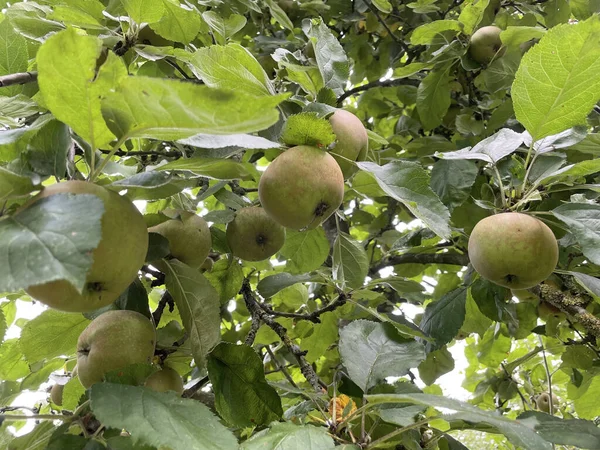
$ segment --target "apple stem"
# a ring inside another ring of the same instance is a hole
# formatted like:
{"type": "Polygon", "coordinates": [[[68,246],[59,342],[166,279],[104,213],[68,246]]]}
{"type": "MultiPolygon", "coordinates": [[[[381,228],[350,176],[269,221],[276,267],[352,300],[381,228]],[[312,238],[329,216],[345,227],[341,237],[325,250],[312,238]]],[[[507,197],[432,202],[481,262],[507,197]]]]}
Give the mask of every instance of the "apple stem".
{"type": "Polygon", "coordinates": [[[508,206],[506,198],[506,194],[504,188],[501,176],[498,169],[496,165],[494,164],[493,166],[494,170],[498,183],[500,191],[502,202],[503,207],[507,209],[508,206]]]}

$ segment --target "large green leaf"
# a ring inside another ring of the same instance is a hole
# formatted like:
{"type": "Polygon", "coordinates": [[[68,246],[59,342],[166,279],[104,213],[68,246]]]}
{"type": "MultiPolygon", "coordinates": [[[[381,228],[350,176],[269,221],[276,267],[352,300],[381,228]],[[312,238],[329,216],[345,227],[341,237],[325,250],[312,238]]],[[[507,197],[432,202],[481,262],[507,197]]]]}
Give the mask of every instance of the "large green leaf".
{"type": "Polygon", "coordinates": [[[225,343],[221,343],[210,353],[207,366],[209,375],[215,395],[215,405],[219,415],[229,423],[240,427],[262,425],[278,420],[283,413],[281,400],[275,389],[268,384],[265,378],[263,362],[256,352],[251,347],[244,344],[236,345],[225,343]]]}
{"type": "Polygon", "coordinates": [[[298,425],[291,423],[275,423],[270,428],[257,433],[241,445],[242,450],[296,450],[300,449],[309,450],[328,450],[336,448],[333,440],[327,433],[325,428],[311,425],[298,425]]]}
{"type": "Polygon", "coordinates": [[[423,24],[414,30],[411,35],[411,44],[415,45],[436,44],[444,44],[448,42],[450,32],[455,35],[459,33],[462,29],[460,22],[453,20],[437,20],[432,22],[423,24]]]}
{"type": "Polygon", "coordinates": [[[430,229],[443,238],[448,238],[451,232],[449,225],[450,214],[448,209],[431,189],[429,174],[418,163],[407,161],[395,161],[382,166],[368,162],[357,163],[361,169],[372,173],[385,193],[404,204],[407,208],[427,225],[430,229]]]}
{"type": "Polygon", "coordinates": [[[213,89],[206,86],[174,80],[138,76],[125,78],[112,92],[107,93],[102,103],[102,112],[112,130],[120,136],[153,138],[167,140],[176,140],[192,136],[199,133],[214,134],[230,134],[252,132],[267,128],[278,120],[279,114],[275,107],[289,95],[287,94],[257,97],[240,90],[213,89]]]}
{"type": "Polygon", "coordinates": [[[39,189],[39,179],[35,179],[38,177],[31,178],[27,176],[20,175],[10,171],[3,167],[0,167],[0,200],[4,200],[11,197],[17,197],[22,196],[39,189]]]}
{"type": "Polygon", "coordinates": [[[197,11],[182,8],[179,4],[169,0],[162,0],[164,11],[160,20],[152,23],[151,28],[159,35],[167,39],[186,44],[189,44],[197,36],[202,24],[201,17],[197,11]]]}
{"type": "Polygon", "coordinates": [[[546,440],[555,444],[565,445],[588,449],[596,449],[600,448],[600,429],[591,421],[574,419],[566,420],[536,411],[527,411],[517,417],[519,421],[537,432],[546,440]]]}
{"type": "Polygon", "coordinates": [[[179,53],[179,58],[185,60],[196,75],[212,88],[239,89],[256,96],[272,95],[275,91],[264,70],[252,54],[247,49],[236,43],[232,43],[225,46],[213,46],[201,48],[191,55],[179,53]]]}
{"type": "Polygon", "coordinates": [[[91,322],[82,315],[78,314],[66,313],[49,309],[30,321],[23,327],[20,338],[20,343],[22,351],[30,364],[46,359],[61,355],[70,356],[76,353],[77,341],[79,336],[87,326],[91,322]]]}
{"type": "Polygon", "coordinates": [[[61,279],[68,281],[80,291],[84,288],[87,272],[93,263],[91,253],[97,246],[101,238],[101,218],[104,212],[104,206],[101,199],[93,195],[83,194],[74,196],[66,194],[58,194],[39,200],[27,208],[0,222],[0,265],[3,269],[0,275],[0,291],[15,291],[30,286],[61,279]]]}
{"type": "MultiPolygon", "coordinates": [[[[5,20],[0,23],[0,75],[5,75],[27,71],[28,67],[28,59],[27,40],[19,33],[14,30],[12,25],[9,20],[5,20]]],[[[21,93],[23,89],[21,86],[11,86],[7,87],[3,87],[1,91],[3,95],[12,96],[21,93]]]]}
{"type": "Polygon", "coordinates": [[[600,98],[600,79],[597,75],[600,71],[600,42],[598,38],[600,31],[600,17],[594,15],[588,20],[575,24],[562,24],[550,29],[542,39],[523,58],[518,70],[511,90],[516,117],[536,140],[558,133],[575,125],[583,124],[587,115],[600,98]]]}
{"type": "Polygon", "coordinates": [[[233,434],[225,428],[206,406],[198,401],[179,397],[173,392],[161,393],[142,387],[104,383],[98,383],[92,386],[90,394],[91,406],[93,413],[105,426],[118,429],[126,429],[132,436],[135,442],[139,441],[152,446],[169,448],[173,450],[231,450],[237,448],[237,441],[233,434]]]}
{"type": "Polygon", "coordinates": [[[102,148],[115,138],[103,120],[100,108],[100,99],[106,87],[105,83],[95,81],[96,73],[96,63],[102,48],[102,42],[98,37],[81,35],[72,27],[51,37],[42,45],[37,54],[38,80],[44,102],[57,119],[69,125],[78,134],[95,148],[102,148]]]}
{"type": "Polygon", "coordinates": [[[9,339],[4,341],[0,347],[0,380],[7,381],[15,381],[28,375],[30,370],[21,350],[18,339],[9,339]]]}
{"type": "Polygon", "coordinates": [[[471,189],[479,172],[478,168],[472,161],[461,161],[439,160],[433,166],[431,173],[431,186],[442,202],[445,205],[451,210],[460,205],[469,198],[471,189]]]}
{"type": "Polygon", "coordinates": [[[451,65],[447,65],[433,70],[423,79],[419,85],[417,95],[417,109],[421,122],[425,130],[430,130],[441,124],[443,118],[446,114],[451,103],[450,90],[450,84],[453,79],[449,73],[451,65]]]}
{"type": "Polygon", "coordinates": [[[242,286],[244,275],[241,265],[235,261],[231,262],[226,258],[222,258],[215,263],[211,271],[205,275],[207,279],[208,279],[219,294],[220,304],[225,305],[228,301],[236,296],[240,290],[242,286]]]}
{"type": "Polygon", "coordinates": [[[369,260],[365,249],[361,244],[346,233],[339,232],[334,243],[332,259],[332,272],[335,279],[343,290],[349,288],[354,289],[362,287],[369,270],[369,260]]]}
{"type": "Polygon", "coordinates": [[[208,353],[220,342],[220,306],[218,293],[205,277],[198,271],[176,260],[163,261],[167,268],[165,279],[166,287],[174,299],[186,330],[189,334],[190,338],[192,353],[197,366],[204,367],[208,353]]]}
{"type": "Polygon", "coordinates": [[[341,95],[344,91],[349,74],[349,66],[348,59],[341,45],[324,22],[320,19],[314,19],[309,22],[308,21],[303,24],[303,30],[306,35],[311,41],[314,48],[316,60],[324,83],[324,87],[332,89],[337,96],[341,95]]]}
{"type": "Polygon", "coordinates": [[[187,170],[199,175],[215,179],[227,180],[240,179],[248,180],[253,178],[252,172],[254,167],[248,163],[241,163],[230,159],[212,158],[193,157],[189,158],[179,159],[166,164],[159,167],[158,170],[187,170]]]}
{"type": "Polygon", "coordinates": [[[491,425],[508,438],[515,445],[528,450],[551,450],[552,446],[539,435],[522,423],[497,414],[492,411],[486,411],[470,404],[442,396],[416,393],[412,394],[380,394],[367,396],[368,403],[380,404],[411,403],[432,406],[438,408],[444,408],[455,412],[443,414],[442,418],[447,421],[464,421],[464,426],[468,428],[481,424],[491,425]]]}
{"type": "Polygon", "coordinates": [[[435,348],[439,348],[448,343],[455,337],[463,323],[465,318],[467,288],[461,287],[443,296],[440,300],[430,303],[425,310],[419,327],[429,336],[435,339],[435,348]]]}
{"type": "Polygon", "coordinates": [[[136,23],[140,24],[144,22],[151,23],[158,22],[164,14],[164,7],[163,0],[121,0],[124,8],[129,15],[136,23]]]}
{"type": "Polygon", "coordinates": [[[325,235],[323,228],[321,227],[315,229],[301,232],[290,229],[286,231],[286,240],[284,246],[279,253],[287,260],[286,266],[286,270],[292,274],[301,274],[315,270],[321,266],[326,259],[329,253],[329,243],[325,235]]]}
{"type": "Polygon", "coordinates": [[[596,264],[600,264],[600,206],[595,204],[575,203],[571,203],[562,205],[551,211],[555,216],[567,225],[581,247],[584,254],[591,261],[596,264]]]}
{"type": "Polygon", "coordinates": [[[416,341],[404,339],[400,336],[394,326],[388,323],[380,323],[364,320],[357,320],[344,327],[340,332],[339,348],[342,361],[348,372],[350,379],[355,383],[366,393],[370,388],[383,381],[390,376],[403,376],[412,368],[417,367],[425,358],[424,346],[416,341]]]}

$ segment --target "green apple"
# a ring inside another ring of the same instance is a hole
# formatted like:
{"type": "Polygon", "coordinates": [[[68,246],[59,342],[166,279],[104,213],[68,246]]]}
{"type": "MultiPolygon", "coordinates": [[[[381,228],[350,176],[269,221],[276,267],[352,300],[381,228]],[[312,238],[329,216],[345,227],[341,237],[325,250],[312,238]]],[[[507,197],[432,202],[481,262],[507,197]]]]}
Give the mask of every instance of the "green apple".
{"type": "Polygon", "coordinates": [[[102,314],[93,320],[80,335],[77,344],[77,359],[78,377],[83,386],[88,388],[95,383],[103,380],[105,373],[123,368],[133,364],[151,363],[155,350],[156,336],[155,328],[148,318],[138,312],[126,310],[111,310],[102,314]]]}
{"type": "Polygon", "coordinates": [[[282,226],[296,230],[307,229],[314,229],[334,213],[343,201],[344,191],[344,177],[339,165],[329,153],[312,146],[303,145],[290,148],[278,156],[267,168],[263,173],[259,182],[258,193],[262,206],[269,216],[282,226]]]}
{"type": "Polygon", "coordinates": [[[558,261],[558,245],[555,237],[549,227],[539,220],[527,214],[510,212],[502,213],[487,217],[477,223],[470,236],[468,246],[469,258],[474,269],[483,277],[501,286],[514,290],[528,289],[535,286],[548,278],[554,270],[558,261]]]}
{"type": "Polygon", "coordinates": [[[491,63],[492,59],[497,58],[503,55],[506,49],[502,44],[500,37],[502,31],[499,27],[490,25],[483,27],[474,32],[470,39],[469,52],[472,59],[481,64],[486,64],[491,63]]]}
{"type": "Polygon", "coordinates": [[[148,229],[148,231],[160,234],[166,238],[169,242],[170,253],[175,258],[193,268],[199,268],[205,261],[210,251],[212,244],[212,240],[210,230],[206,221],[199,216],[193,213],[185,211],[181,211],[176,219],[170,219],[148,229]]]}
{"type": "Polygon", "coordinates": [[[338,109],[329,119],[336,137],[336,142],[335,146],[331,151],[332,155],[339,165],[341,169],[345,179],[347,179],[359,169],[351,161],[363,161],[366,157],[368,149],[368,136],[367,131],[360,119],[352,113],[346,110],[338,109]]]}
{"type": "Polygon", "coordinates": [[[145,386],[155,391],[160,392],[173,391],[180,395],[183,393],[184,387],[182,378],[175,370],[166,366],[161,370],[154,373],[145,381],[145,386]]]}
{"type": "Polygon", "coordinates": [[[26,291],[31,297],[55,309],[73,312],[88,312],[108,305],[114,302],[125,289],[133,282],[145,260],[148,247],[148,233],[143,216],[130,201],[114,192],[92,183],[81,181],[65,181],[47,187],[23,207],[26,208],[38,200],[57,194],[90,194],[96,196],[102,200],[105,210],[101,220],[101,241],[92,253],[93,263],[87,274],[83,293],[79,293],[73,285],[65,280],[58,280],[28,287],[26,291]]]}
{"type": "Polygon", "coordinates": [[[262,207],[246,207],[238,211],[234,220],[228,224],[226,232],[227,241],[233,255],[247,261],[261,261],[271,257],[282,248],[285,241],[285,229],[269,216],[262,207]]]}
{"type": "MultiPolygon", "coordinates": [[[[548,413],[550,412],[550,395],[546,392],[542,392],[536,399],[536,404],[539,410],[548,413]]],[[[553,411],[557,408],[559,401],[558,397],[552,392],[552,401],[553,411]]]]}
{"type": "Polygon", "coordinates": [[[51,389],[50,392],[50,398],[52,402],[53,403],[58,406],[62,406],[62,400],[64,388],[64,385],[58,384],[54,384],[51,389]]]}

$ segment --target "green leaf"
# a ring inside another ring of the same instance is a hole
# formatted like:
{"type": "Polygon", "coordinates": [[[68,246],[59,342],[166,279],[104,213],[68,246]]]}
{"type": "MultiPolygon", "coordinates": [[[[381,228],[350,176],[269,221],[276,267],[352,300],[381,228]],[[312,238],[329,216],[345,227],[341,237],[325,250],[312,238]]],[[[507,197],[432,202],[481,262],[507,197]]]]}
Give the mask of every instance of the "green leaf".
{"type": "Polygon", "coordinates": [[[584,255],[588,258],[595,264],[600,264],[600,205],[579,203],[572,203],[568,204],[564,204],[552,210],[553,215],[566,224],[580,246],[584,255]]]}
{"type": "Polygon", "coordinates": [[[386,14],[392,13],[393,9],[392,4],[387,0],[373,0],[373,4],[377,9],[386,14]]]}
{"type": "Polygon", "coordinates": [[[41,175],[48,175],[60,178],[64,178],[67,168],[67,159],[68,151],[73,147],[73,141],[70,135],[69,127],[63,123],[56,120],[52,120],[40,129],[32,138],[28,143],[27,150],[25,157],[34,170],[41,175]]]}
{"type": "Polygon", "coordinates": [[[427,354],[427,358],[419,365],[419,376],[427,386],[431,385],[441,376],[453,370],[455,366],[455,363],[451,353],[448,350],[446,346],[427,354]]]}
{"type": "Polygon", "coordinates": [[[240,179],[249,180],[253,179],[253,166],[248,163],[241,163],[230,159],[212,158],[193,157],[191,158],[183,158],[172,161],[157,168],[156,170],[184,170],[194,172],[192,173],[214,179],[227,180],[240,179]]]}
{"type": "Polygon", "coordinates": [[[285,69],[287,74],[287,79],[300,85],[304,91],[316,98],[318,94],[324,87],[324,81],[318,68],[313,66],[305,66],[290,52],[285,50],[276,56],[279,67],[285,69]]]}
{"type": "Polygon", "coordinates": [[[564,167],[545,177],[538,181],[539,184],[548,185],[558,183],[568,183],[586,176],[600,172],[600,159],[596,159],[592,160],[587,160],[564,167]]]}
{"type": "Polygon", "coordinates": [[[321,322],[314,325],[312,334],[309,335],[301,340],[301,349],[308,352],[306,358],[309,363],[313,363],[322,358],[329,347],[337,341],[338,337],[338,319],[335,312],[326,312],[319,317],[320,321],[321,322]]]}
{"type": "Polygon", "coordinates": [[[283,414],[281,400],[275,389],[268,384],[265,378],[263,362],[256,352],[249,345],[235,345],[227,343],[221,343],[210,353],[207,366],[209,375],[215,395],[215,406],[220,416],[229,423],[240,427],[262,425],[278,420],[283,414]]]}
{"type": "Polygon", "coordinates": [[[342,361],[348,372],[350,379],[355,383],[366,393],[370,388],[383,381],[389,376],[404,376],[410,368],[417,367],[425,358],[424,346],[413,340],[406,340],[400,337],[395,329],[391,324],[374,322],[365,320],[357,320],[344,327],[340,332],[339,349],[342,361]]]}
{"type": "Polygon", "coordinates": [[[471,189],[474,183],[479,171],[478,167],[473,162],[467,161],[453,161],[441,159],[435,163],[431,172],[431,179],[430,183],[433,190],[443,203],[451,212],[455,207],[459,206],[469,198],[471,189]]]}
{"type": "Polygon", "coordinates": [[[428,344],[432,349],[439,348],[448,343],[456,336],[464,321],[465,315],[467,288],[460,287],[444,295],[440,300],[430,303],[425,310],[423,317],[420,323],[420,327],[426,335],[435,339],[435,346],[428,344]]]}
{"type": "Polygon", "coordinates": [[[235,297],[240,290],[242,286],[244,275],[241,265],[236,262],[231,262],[226,258],[222,258],[215,262],[212,270],[208,273],[206,273],[206,277],[219,294],[220,305],[224,305],[231,299],[235,297]]]}
{"type": "Polygon", "coordinates": [[[166,39],[178,42],[185,44],[189,44],[197,36],[202,24],[201,18],[196,10],[190,10],[182,8],[178,0],[176,3],[169,0],[162,0],[164,11],[159,21],[155,21],[151,24],[151,28],[158,34],[166,39]]]}
{"type": "Polygon", "coordinates": [[[38,390],[41,384],[47,383],[49,378],[52,373],[62,368],[65,364],[65,360],[61,358],[54,358],[44,364],[41,368],[36,368],[40,365],[35,363],[34,367],[38,370],[33,370],[21,381],[21,390],[38,390]]]}
{"type": "Polygon", "coordinates": [[[595,448],[600,448],[600,431],[596,425],[591,421],[572,419],[567,420],[556,417],[537,411],[527,411],[517,417],[520,422],[533,429],[546,440],[555,444],[571,446],[590,449],[595,448]]]}
{"type": "Polygon", "coordinates": [[[442,121],[450,106],[451,102],[451,95],[450,85],[453,80],[449,73],[452,65],[447,65],[433,70],[420,82],[417,93],[417,109],[422,125],[425,130],[431,130],[442,124],[442,121]]]}
{"type": "Polygon", "coordinates": [[[542,39],[523,58],[511,90],[516,117],[525,127],[535,140],[558,133],[575,125],[584,124],[586,116],[600,98],[600,77],[590,75],[600,72],[600,43],[597,38],[600,31],[600,17],[594,16],[589,19],[574,25],[570,24],[562,24],[550,29],[542,39]]]}
{"type": "Polygon", "coordinates": [[[382,166],[368,162],[357,163],[360,168],[373,174],[381,188],[388,195],[401,202],[416,216],[420,219],[433,231],[442,238],[448,238],[451,232],[449,226],[450,214],[447,208],[439,199],[429,186],[430,181],[428,173],[417,163],[408,161],[395,161],[382,166]]]}
{"type": "Polygon", "coordinates": [[[0,275],[0,291],[14,291],[34,285],[56,280],[68,280],[77,290],[82,291],[86,281],[86,275],[92,264],[91,252],[96,248],[101,238],[101,218],[104,212],[104,204],[100,198],[87,194],[74,195],[57,194],[39,200],[27,208],[0,222],[0,267],[4,268],[0,275]],[[15,249],[26,249],[26,254],[15,249]]]}
{"type": "Polygon", "coordinates": [[[91,388],[90,396],[92,412],[105,426],[120,429],[125,428],[132,436],[135,442],[139,442],[156,447],[167,447],[174,450],[230,450],[238,447],[237,440],[229,430],[225,428],[206,406],[198,401],[179,397],[174,392],[160,393],[141,387],[103,383],[96,383],[91,388]]]}
{"type": "Polygon", "coordinates": [[[195,187],[198,180],[181,178],[175,174],[158,171],[152,171],[150,172],[141,172],[130,177],[115,181],[111,184],[105,187],[117,191],[127,189],[127,198],[134,200],[150,200],[163,199],[179,193],[187,187],[195,187]]]}
{"type": "Polygon", "coordinates": [[[0,347],[0,380],[7,381],[15,381],[28,375],[30,372],[29,366],[25,360],[20,347],[18,339],[9,339],[4,341],[0,347]]]}
{"type": "MultiPolygon", "coordinates": [[[[0,344],[3,342],[8,326],[4,312],[2,308],[0,308],[0,344]]],[[[0,403],[2,399],[0,397],[0,403]]]]}
{"type": "Polygon", "coordinates": [[[23,353],[30,364],[57,356],[63,355],[70,356],[76,354],[77,342],[79,336],[91,321],[78,314],[66,313],[49,309],[28,322],[23,328],[21,334],[20,343],[23,353]]]}
{"type": "Polygon", "coordinates": [[[5,200],[9,198],[23,196],[38,189],[39,189],[39,178],[34,176],[33,179],[28,176],[20,175],[10,171],[3,167],[0,167],[0,200],[5,200]]]}
{"type": "Polygon", "coordinates": [[[356,289],[363,286],[364,282],[369,270],[369,260],[365,249],[361,244],[346,233],[339,232],[333,246],[332,265],[332,270],[333,276],[340,286],[342,290],[351,289],[356,289]]]}
{"type": "Polygon", "coordinates": [[[327,146],[335,141],[336,136],[333,132],[331,124],[327,119],[319,118],[316,113],[305,112],[289,116],[285,124],[280,140],[289,146],[302,145],[316,146],[321,148],[327,146]]]}
{"type": "Polygon", "coordinates": [[[211,29],[219,44],[225,44],[226,41],[239,31],[243,29],[247,22],[246,17],[238,14],[232,14],[226,19],[214,11],[207,11],[202,13],[202,17],[211,29]]]}
{"type": "Polygon", "coordinates": [[[279,5],[276,1],[272,0],[265,0],[265,1],[269,8],[272,17],[280,24],[285,28],[291,31],[294,31],[294,26],[288,16],[285,12],[279,5]]]}
{"type": "Polygon", "coordinates": [[[323,281],[321,277],[317,275],[305,274],[295,275],[285,272],[284,272],[268,276],[260,280],[257,286],[257,290],[260,295],[265,298],[270,298],[282,290],[297,283],[309,282],[316,282],[323,281]]]}
{"type": "Polygon", "coordinates": [[[259,432],[243,443],[241,447],[244,450],[295,450],[299,449],[312,450],[327,450],[335,448],[335,444],[333,440],[327,433],[325,428],[311,425],[298,425],[291,423],[274,423],[270,428],[259,432]]]}
{"type": "Polygon", "coordinates": [[[486,411],[464,402],[452,399],[448,397],[426,394],[416,394],[380,394],[367,396],[367,402],[375,404],[411,403],[448,409],[455,412],[445,414],[441,417],[446,421],[458,420],[463,421],[464,426],[470,428],[478,424],[486,424],[495,428],[509,439],[516,446],[530,450],[552,450],[551,444],[525,425],[519,422],[497,414],[492,411],[486,411]]]}
{"type": "Polygon", "coordinates": [[[574,272],[570,271],[569,274],[575,277],[582,286],[586,288],[589,292],[597,297],[600,297],[600,279],[591,276],[584,273],[574,272]]]}
{"type": "Polygon", "coordinates": [[[349,74],[349,62],[344,50],[331,31],[321,19],[313,19],[303,23],[303,30],[306,36],[311,40],[314,47],[316,60],[324,83],[324,87],[332,89],[335,94],[339,96],[344,93],[349,74]]]}
{"type": "Polygon", "coordinates": [[[416,45],[425,45],[437,43],[445,44],[455,35],[459,33],[462,29],[460,22],[453,20],[436,20],[436,21],[424,24],[416,28],[411,35],[411,44],[416,45]],[[448,33],[450,30],[452,33],[448,33]]]}
{"type": "Polygon", "coordinates": [[[489,0],[467,0],[463,5],[462,9],[458,18],[459,22],[463,25],[463,30],[466,35],[471,35],[481,20],[484,15],[484,13],[489,4],[489,0]]]}
{"type": "Polygon", "coordinates": [[[103,120],[100,108],[100,98],[104,93],[104,83],[94,82],[96,63],[102,48],[102,42],[98,37],[81,35],[73,27],[51,36],[40,48],[37,54],[38,82],[45,104],[57,119],[69,125],[78,134],[95,148],[102,148],[115,138],[103,120]]]}
{"type": "Polygon", "coordinates": [[[186,61],[197,77],[201,78],[208,86],[215,88],[221,88],[234,90],[239,89],[251,95],[258,96],[270,96],[276,92],[263,68],[250,51],[235,42],[224,46],[216,45],[199,49],[191,55],[179,53],[179,58],[186,61]]]}
{"type": "Polygon", "coordinates": [[[123,6],[130,17],[138,24],[145,22],[150,23],[158,22],[163,17],[164,11],[164,7],[163,0],[120,0],[123,6]]]}
{"type": "Polygon", "coordinates": [[[329,254],[329,243],[325,235],[323,227],[301,232],[290,229],[286,230],[286,241],[280,253],[286,260],[286,271],[292,274],[301,274],[315,270],[323,264],[329,254]]]}
{"type": "Polygon", "coordinates": [[[451,160],[467,160],[472,159],[485,161],[491,164],[495,164],[503,158],[513,153],[524,143],[524,135],[507,128],[503,128],[493,135],[481,141],[473,147],[468,147],[457,151],[447,152],[436,152],[435,156],[441,158],[451,160]]]}
{"type": "MultiPolygon", "coordinates": [[[[20,34],[14,30],[10,20],[5,20],[0,23],[0,75],[7,75],[20,72],[26,72],[28,69],[28,58],[27,40],[20,34]]],[[[1,91],[3,95],[12,96],[16,95],[22,92],[23,86],[15,86],[3,87],[1,91]]]]}
{"type": "Polygon", "coordinates": [[[30,433],[14,438],[8,445],[7,450],[45,450],[48,442],[50,439],[56,428],[52,421],[45,421],[36,426],[30,433]]]}
{"type": "Polygon", "coordinates": [[[63,409],[74,411],[80,403],[82,396],[84,396],[86,390],[76,376],[68,381],[65,385],[63,392],[63,409]]]}
{"type": "Polygon", "coordinates": [[[218,134],[230,134],[252,132],[264,129],[278,121],[279,114],[275,107],[289,95],[287,94],[258,98],[241,91],[222,90],[176,80],[162,79],[139,76],[124,78],[114,91],[107,94],[102,104],[102,111],[110,127],[121,136],[136,137],[145,137],[166,140],[176,140],[192,136],[199,133],[218,134]]]}
{"type": "Polygon", "coordinates": [[[205,365],[207,354],[220,342],[220,307],[218,293],[204,276],[197,270],[175,260],[162,260],[168,269],[165,275],[165,284],[169,292],[173,297],[181,316],[184,326],[190,337],[192,353],[197,366],[201,368],[205,365]]]}

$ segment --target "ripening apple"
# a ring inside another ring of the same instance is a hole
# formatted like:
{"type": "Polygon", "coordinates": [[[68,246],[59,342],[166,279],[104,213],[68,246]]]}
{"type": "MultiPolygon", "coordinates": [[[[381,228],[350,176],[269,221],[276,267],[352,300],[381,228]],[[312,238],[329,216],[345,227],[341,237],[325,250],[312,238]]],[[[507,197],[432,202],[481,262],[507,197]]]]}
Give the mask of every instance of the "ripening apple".
{"type": "Polygon", "coordinates": [[[96,249],[92,252],[93,262],[87,274],[83,293],[79,293],[73,285],[65,280],[58,280],[30,286],[25,290],[31,297],[55,309],[73,312],[88,312],[108,305],[114,302],[119,296],[133,282],[145,260],[148,247],[148,232],[142,215],[130,201],[114,192],[92,183],[81,181],[67,181],[54,184],[45,188],[22,208],[27,208],[38,200],[58,194],[91,194],[101,199],[105,209],[101,219],[101,239],[96,249]]]}
{"type": "Polygon", "coordinates": [[[103,380],[106,373],[115,370],[121,369],[133,364],[150,363],[155,352],[156,335],[155,328],[148,318],[138,312],[127,310],[110,310],[95,318],[79,336],[77,347],[77,359],[78,377],[83,386],[88,388],[95,383],[103,380]]]}
{"type": "Polygon", "coordinates": [[[227,241],[233,255],[247,261],[261,261],[269,258],[281,249],[285,241],[285,229],[268,215],[263,208],[257,207],[245,207],[238,211],[234,220],[227,225],[226,235],[227,241]]]}
{"type": "Polygon", "coordinates": [[[472,59],[481,64],[486,64],[491,63],[492,59],[497,58],[503,55],[506,49],[502,44],[500,37],[501,29],[496,26],[485,26],[474,32],[470,39],[469,52],[472,59]]]}
{"type": "Polygon", "coordinates": [[[154,373],[148,377],[145,383],[145,386],[155,391],[160,392],[173,391],[180,395],[183,393],[184,387],[182,378],[175,370],[166,366],[159,371],[154,373]]]}
{"type": "Polygon", "coordinates": [[[350,112],[342,109],[337,109],[334,114],[330,116],[329,121],[332,126],[336,139],[335,147],[330,152],[339,165],[341,169],[345,179],[347,179],[357,171],[357,166],[351,161],[362,161],[366,158],[368,149],[368,135],[366,129],[361,121],[357,116],[350,112]]]}
{"type": "Polygon", "coordinates": [[[313,146],[301,145],[286,150],[273,160],[261,176],[258,187],[258,192],[262,207],[270,217],[282,226],[296,230],[313,229],[317,227],[335,212],[342,202],[344,194],[344,177],[339,165],[329,153],[313,146]]]}
{"type": "MultiPolygon", "coordinates": [[[[536,404],[539,410],[548,413],[550,412],[550,395],[546,392],[542,392],[536,399],[536,404]]],[[[559,402],[558,398],[553,391],[552,396],[552,401],[553,411],[557,408],[559,402]]]]}
{"type": "Polygon", "coordinates": [[[539,220],[529,215],[521,213],[510,212],[493,215],[485,218],[476,224],[469,238],[468,249],[469,258],[474,269],[484,278],[498,285],[514,290],[528,289],[535,286],[549,277],[556,267],[558,260],[558,244],[554,235],[548,226],[539,220]]]}

